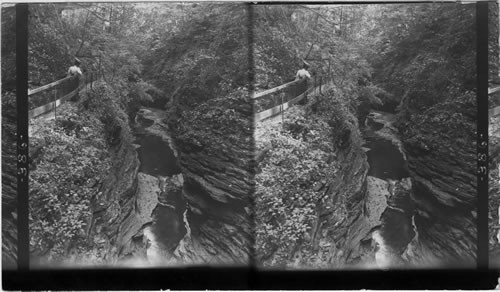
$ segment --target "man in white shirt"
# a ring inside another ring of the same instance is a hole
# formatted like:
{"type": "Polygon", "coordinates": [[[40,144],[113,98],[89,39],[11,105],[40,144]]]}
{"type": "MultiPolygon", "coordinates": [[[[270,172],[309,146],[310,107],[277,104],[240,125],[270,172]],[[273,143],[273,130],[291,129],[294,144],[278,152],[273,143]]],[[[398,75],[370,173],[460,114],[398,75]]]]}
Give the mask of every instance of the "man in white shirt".
{"type": "Polygon", "coordinates": [[[309,66],[308,64],[304,62],[303,68],[299,70],[298,71],[296,74],[296,80],[299,79],[305,79],[303,78],[311,79],[311,76],[310,73],[306,70],[310,67],[309,66]]]}
{"type": "Polygon", "coordinates": [[[80,66],[80,61],[77,59],[75,59],[74,65],[69,68],[68,71],[68,76],[81,76],[82,74],[82,72],[79,66],[80,66]]]}

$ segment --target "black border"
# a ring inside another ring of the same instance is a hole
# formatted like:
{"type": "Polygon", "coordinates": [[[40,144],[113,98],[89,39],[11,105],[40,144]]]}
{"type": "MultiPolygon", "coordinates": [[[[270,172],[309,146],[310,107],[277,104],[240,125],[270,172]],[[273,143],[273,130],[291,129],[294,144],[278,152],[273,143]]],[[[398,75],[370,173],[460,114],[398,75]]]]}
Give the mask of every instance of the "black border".
{"type": "Polygon", "coordinates": [[[29,184],[28,179],[29,175],[28,158],[29,154],[28,131],[28,66],[28,4],[17,4],[16,7],[16,91],[17,121],[17,165],[18,169],[17,196],[17,249],[18,269],[26,272],[29,268],[29,200],[28,196],[29,190],[29,184]],[[20,171],[24,168],[24,172],[20,171]]]}
{"type": "Polygon", "coordinates": [[[194,290],[203,289],[238,290],[247,289],[256,290],[267,289],[301,290],[364,289],[460,289],[466,290],[479,289],[493,289],[497,283],[498,272],[493,270],[450,270],[358,271],[257,271],[253,269],[241,268],[207,268],[165,269],[142,269],[104,270],[100,269],[88,270],[53,270],[22,272],[3,271],[3,288],[7,290],[145,290],[176,289],[194,290]]]}
{"type": "Polygon", "coordinates": [[[476,50],[477,58],[476,62],[477,70],[477,143],[477,164],[478,169],[477,184],[477,192],[478,196],[477,203],[477,267],[481,270],[488,270],[489,252],[488,223],[488,160],[488,147],[483,147],[483,141],[488,141],[488,127],[489,123],[488,114],[488,2],[479,2],[476,4],[477,32],[477,45],[476,50]],[[481,167],[487,171],[483,175],[479,171],[481,167]]]}
{"type": "MultiPolygon", "coordinates": [[[[499,275],[498,271],[488,270],[488,232],[487,228],[488,198],[487,182],[478,181],[478,269],[460,270],[449,270],[333,271],[258,271],[254,268],[211,268],[207,267],[178,269],[86,269],[64,270],[34,270],[28,271],[29,257],[28,210],[28,182],[20,180],[18,175],[18,237],[20,244],[18,248],[19,271],[2,270],[3,279],[2,288],[9,290],[37,290],[41,289],[60,290],[102,290],[196,289],[364,289],[368,288],[377,289],[490,289],[495,287],[499,275]]],[[[28,147],[20,147],[23,142],[27,143],[28,125],[27,108],[27,28],[28,4],[16,4],[17,89],[18,133],[18,154],[28,155],[28,147]]],[[[487,76],[488,58],[482,52],[487,52],[487,20],[488,2],[476,2],[478,43],[477,52],[478,144],[488,138],[479,134],[487,133],[488,128],[487,107],[487,76]]],[[[392,2],[362,1],[353,2],[343,1],[330,1],[326,2],[305,2],[307,4],[401,4],[392,2]]],[[[255,2],[254,4],[303,4],[304,2],[255,2]]],[[[27,166],[27,162],[19,161],[17,167],[27,166]]],[[[425,3],[422,1],[406,1],[402,4],[413,3],[425,3]]]]}

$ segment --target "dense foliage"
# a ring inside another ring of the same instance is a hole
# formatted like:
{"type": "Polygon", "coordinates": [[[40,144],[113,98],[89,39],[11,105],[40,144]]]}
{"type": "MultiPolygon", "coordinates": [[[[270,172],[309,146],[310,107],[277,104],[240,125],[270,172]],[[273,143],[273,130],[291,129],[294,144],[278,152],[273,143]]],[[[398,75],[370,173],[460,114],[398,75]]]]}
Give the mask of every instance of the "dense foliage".
{"type": "Polygon", "coordinates": [[[247,8],[242,5],[232,4],[226,5],[203,3],[186,7],[190,13],[189,19],[179,24],[178,31],[175,35],[165,34],[161,36],[151,53],[144,63],[148,69],[145,76],[166,94],[163,100],[169,109],[171,120],[174,124],[184,110],[190,110],[211,99],[225,96],[240,88],[246,88],[248,84],[248,73],[250,68],[248,62],[248,23],[247,8]]]}
{"type": "MultiPolygon", "coordinates": [[[[29,29],[30,33],[29,46],[29,84],[33,87],[44,85],[65,76],[68,68],[72,65],[75,57],[80,59],[83,71],[97,71],[101,72],[105,81],[115,85],[131,88],[130,92],[133,97],[132,103],[143,103],[152,102],[160,93],[158,89],[141,79],[143,70],[142,59],[147,53],[154,40],[154,30],[148,18],[158,14],[154,9],[139,9],[141,4],[85,4],[73,3],[68,5],[54,4],[38,4],[30,5],[29,29]]],[[[165,24],[165,22],[160,22],[155,25],[165,24]]]]}
{"type": "MultiPolygon", "coordinates": [[[[344,166],[338,164],[340,157],[347,148],[360,146],[362,142],[359,137],[357,120],[355,116],[355,100],[350,99],[354,92],[332,89],[319,96],[315,105],[303,107],[293,107],[285,113],[283,127],[272,123],[259,125],[256,131],[257,152],[265,151],[265,158],[259,163],[256,178],[256,222],[257,230],[256,247],[259,263],[272,266],[289,266],[293,262],[289,257],[291,253],[299,248],[312,253],[311,239],[314,235],[318,217],[318,211],[330,199],[325,192],[330,182],[340,175],[344,166]]],[[[340,223],[346,215],[346,201],[341,200],[334,211],[340,223]]]]}
{"type": "Polygon", "coordinates": [[[381,83],[383,88],[392,93],[398,102],[402,102],[400,109],[402,115],[420,113],[429,108],[448,99],[455,99],[457,94],[462,94],[475,89],[476,81],[475,46],[476,42],[475,13],[475,6],[471,5],[443,4],[420,4],[418,5],[393,5],[375,9],[373,13],[377,25],[371,30],[372,40],[375,49],[372,55],[372,63],[375,69],[377,82],[381,83]]]}
{"type": "Polygon", "coordinates": [[[132,140],[126,108],[121,101],[127,99],[126,92],[120,91],[109,85],[104,83],[96,85],[94,91],[82,93],[80,102],[74,105],[65,105],[63,113],[59,115],[55,125],[51,123],[42,125],[32,138],[31,147],[41,147],[40,154],[34,158],[33,164],[34,168],[30,173],[30,214],[31,250],[37,254],[45,254],[56,260],[61,259],[71,245],[77,243],[81,246],[85,246],[85,240],[88,235],[95,199],[106,177],[115,171],[113,167],[118,161],[118,145],[125,143],[130,145],[132,140]]]}
{"type": "Polygon", "coordinates": [[[269,6],[263,5],[255,7],[255,19],[254,31],[255,37],[254,52],[256,91],[274,87],[294,79],[297,71],[305,60],[310,66],[310,71],[314,77],[321,76],[326,80],[331,80],[337,90],[350,97],[350,103],[359,114],[360,121],[367,113],[367,109],[371,107],[378,107],[382,105],[379,96],[390,98],[390,94],[380,88],[372,82],[372,65],[368,62],[370,47],[367,43],[369,39],[365,19],[370,6],[345,6],[339,5],[327,6],[277,5],[269,6]]]}
{"type": "Polygon", "coordinates": [[[84,240],[91,216],[91,199],[98,190],[96,186],[108,170],[109,166],[108,148],[104,139],[102,123],[90,116],[74,113],[72,121],[78,125],[85,124],[80,128],[67,129],[60,123],[54,128],[44,128],[32,138],[43,137],[44,149],[43,154],[37,157],[36,167],[30,174],[30,246],[33,252],[44,253],[50,249],[53,254],[61,256],[66,250],[70,242],[78,237],[84,240]]]}
{"type": "Polygon", "coordinates": [[[261,88],[270,88],[294,79],[296,71],[302,66],[302,61],[308,62],[311,66],[310,70],[313,74],[330,76],[339,87],[352,86],[347,80],[369,74],[370,69],[366,61],[360,55],[362,48],[357,31],[361,24],[356,21],[362,13],[364,7],[355,8],[338,6],[330,7],[321,6],[317,7],[300,5],[255,6],[255,22],[254,29],[255,39],[254,50],[256,85],[257,91],[261,88]]]}

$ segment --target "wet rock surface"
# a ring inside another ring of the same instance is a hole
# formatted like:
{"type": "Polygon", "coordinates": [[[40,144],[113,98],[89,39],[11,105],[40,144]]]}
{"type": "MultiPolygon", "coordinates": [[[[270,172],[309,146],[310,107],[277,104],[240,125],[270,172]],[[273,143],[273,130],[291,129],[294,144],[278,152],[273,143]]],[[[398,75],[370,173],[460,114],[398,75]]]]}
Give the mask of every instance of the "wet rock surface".
{"type": "Polygon", "coordinates": [[[145,254],[146,242],[142,232],[144,225],[152,222],[153,220],[152,214],[158,203],[157,196],[160,191],[156,177],[144,173],[138,172],[138,187],[136,192],[134,208],[124,220],[120,227],[120,231],[118,236],[117,241],[123,244],[123,248],[120,253],[123,256],[133,258],[145,258],[145,254]]]}
{"type": "Polygon", "coordinates": [[[183,177],[177,164],[175,149],[172,149],[171,139],[166,131],[166,126],[164,122],[166,115],[164,110],[151,108],[142,108],[137,114],[135,121],[135,129],[137,149],[141,163],[140,168],[140,178],[148,178],[149,188],[138,188],[137,199],[145,198],[151,208],[148,208],[149,220],[143,221],[141,227],[136,236],[144,236],[143,240],[147,242],[146,251],[147,265],[169,266],[176,265],[180,263],[173,253],[186,232],[183,219],[186,203],[182,195],[183,177]]]}
{"type": "Polygon", "coordinates": [[[379,214],[379,225],[370,235],[376,246],[375,259],[376,266],[380,268],[401,268],[408,264],[402,258],[403,252],[414,235],[412,220],[414,208],[410,197],[412,190],[412,185],[407,166],[405,153],[397,130],[394,125],[396,117],[392,114],[372,110],[367,117],[363,132],[366,142],[368,161],[370,166],[368,179],[369,193],[375,193],[371,195],[381,201],[381,196],[385,197],[383,209],[379,214]]]}

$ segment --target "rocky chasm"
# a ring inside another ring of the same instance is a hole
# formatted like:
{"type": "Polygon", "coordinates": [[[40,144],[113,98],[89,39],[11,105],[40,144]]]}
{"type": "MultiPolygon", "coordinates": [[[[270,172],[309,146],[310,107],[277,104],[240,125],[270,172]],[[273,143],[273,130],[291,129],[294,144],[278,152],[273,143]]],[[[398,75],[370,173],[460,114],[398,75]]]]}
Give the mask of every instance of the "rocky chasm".
{"type": "MultiPolygon", "coordinates": [[[[211,148],[209,153],[205,153],[206,149],[192,148],[197,145],[186,145],[187,141],[171,137],[165,123],[165,112],[157,109],[142,109],[135,120],[140,162],[136,200],[136,214],[128,221],[137,223],[124,223],[122,230],[129,229],[130,244],[135,241],[142,243],[147,264],[160,265],[218,264],[223,265],[232,264],[247,265],[249,246],[249,222],[248,215],[251,210],[245,200],[249,194],[248,186],[236,177],[243,172],[238,167],[238,159],[228,160],[224,153],[211,148]],[[151,214],[146,219],[138,222],[138,214],[151,214]],[[172,154],[164,155],[160,154],[167,148],[172,154]],[[130,227],[142,225],[139,229],[130,227]]],[[[136,246],[139,251],[141,246],[136,246]]]]}
{"type": "MultiPolygon", "coordinates": [[[[464,215],[462,208],[445,207],[439,200],[441,185],[437,185],[432,189],[422,189],[422,177],[429,177],[428,167],[417,170],[416,164],[432,157],[424,155],[399,139],[397,130],[394,125],[395,115],[373,111],[369,115],[362,130],[365,144],[345,148],[339,156],[345,166],[336,178],[326,185],[326,192],[331,200],[320,206],[319,219],[311,244],[316,254],[307,265],[328,266],[343,266],[381,268],[428,267],[444,263],[461,262],[473,256],[467,247],[474,247],[471,238],[474,230],[466,227],[474,222],[473,217],[458,221],[459,216],[464,215]],[[332,208],[338,207],[341,200],[345,200],[346,214],[340,221],[333,217],[332,208]],[[442,209],[448,217],[445,221],[441,216],[435,221],[428,213],[432,209],[432,216],[437,216],[442,209]],[[448,244],[450,238],[456,239],[454,249],[442,247],[443,243],[448,244]]],[[[160,139],[163,146],[171,144],[179,168],[170,173],[155,173],[154,163],[148,174],[139,172],[135,208],[121,224],[118,241],[122,243],[121,256],[135,254],[150,258],[163,259],[156,264],[247,264],[250,238],[249,206],[244,199],[251,186],[238,178],[240,164],[237,159],[231,160],[226,149],[215,150],[194,145],[188,139],[171,139],[164,121],[164,111],[146,110],[139,115],[150,139],[160,139]],[[145,199],[145,193],[156,195],[145,199]]],[[[435,177],[432,181],[441,182],[440,175],[432,173],[435,177]]]]}

